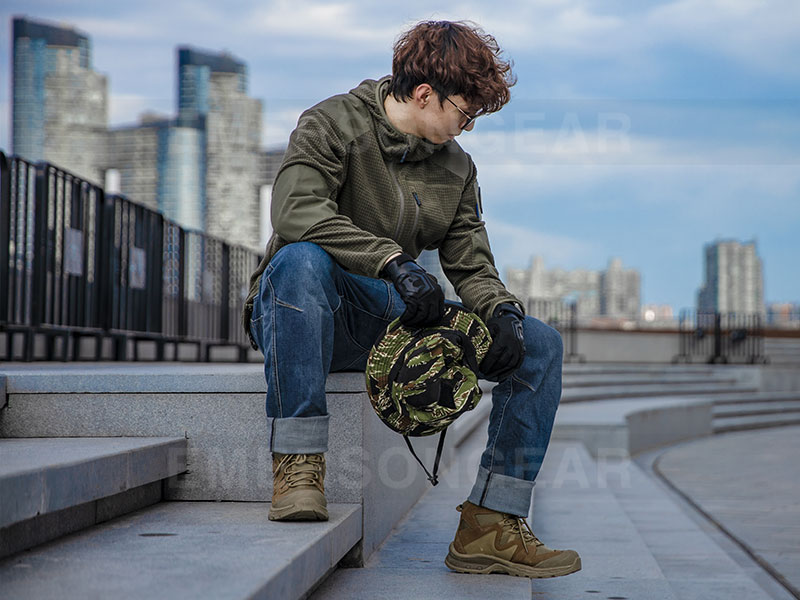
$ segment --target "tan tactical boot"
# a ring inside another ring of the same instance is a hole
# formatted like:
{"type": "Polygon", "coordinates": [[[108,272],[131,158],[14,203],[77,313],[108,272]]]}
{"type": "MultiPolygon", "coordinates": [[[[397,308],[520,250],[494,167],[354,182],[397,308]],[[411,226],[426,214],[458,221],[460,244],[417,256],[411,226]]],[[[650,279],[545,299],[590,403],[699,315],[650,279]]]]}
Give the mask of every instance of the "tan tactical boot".
{"type": "Polygon", "coordinates": [[[467,501],[456,509],[461,513],[459,526],[454,540],[450,545],[445,564],[455,571],[467,573],[501,573],[532,578],[542,578],[566,575],[581,570],[581,557],[573,550],[554,550],[546,547],[531,531],[525,519],[478,506],[467,501]]]}
{"type": "Polygon", "coordinates": [[[325,460],[324,454],[283,454],[273,453],[273,490],[272,503],[268,516],[270,520],[283,520],[328,521],[327,503],[324,494],[325,460]]]}

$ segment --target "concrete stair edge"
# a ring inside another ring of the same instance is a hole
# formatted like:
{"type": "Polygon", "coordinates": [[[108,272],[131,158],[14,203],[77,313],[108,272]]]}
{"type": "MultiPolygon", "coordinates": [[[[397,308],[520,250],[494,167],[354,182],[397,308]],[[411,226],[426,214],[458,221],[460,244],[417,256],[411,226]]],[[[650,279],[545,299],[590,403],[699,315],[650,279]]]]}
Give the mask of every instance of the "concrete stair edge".
{"type": "Polygon", "coordinates": [[[325,578],[357,543],[361,535],[362,507],[354,504],[329,504],[330,521],[314,523],[280,523],[267,520],[269,503],[164,502],[83,531],[64,539],[0,561],[0,574],[9,597],[56,597],[66,588],[75,597],[141,598],[146,597],[195,598],[278,598],[290,600],[304,598],[325,578]],[[163,568],[166,555],[170,557],[169,569],[163,568]]]}
{"type": "Polygon", "coordinates": [[[793,401],[764,401],[749,403],[721,404],[715,404],[712,411],[713,417],[718,418],[767,414],[800,414],[800,399],[793,401]]]}
{"type": "MultiPolygon", "coordinates": [[[[574,402],[591,401],[624,398],[651,397],[683,395],[698,395],[715,394],[721,391],[717,383],[692,385],[672,384],[664,388],[653,388],[646,386],[599,386],[586,390],[578,388],[567,389],[562,395],[562,402],[574,402]]],[[[755,392],[758,388],[740,384],[731,383],[725,385],[741,392],[755,392]]]]}
{"type": "Polygon", "coordinates": [[[0,503],[0,529],[29,519],[107,497],[174,476],[186,471],[186,439],[165,437],[105,437],[97,438],[0,438],[0,503]]]}
{"type": "Polygon", "coordinates": [[[767,403],[800,400],[800,391],[758,391],[747,393],[748,392],[722,393],[714,395],[714,404],[719,406],[728,405],[762,403],[767,403]]]}
{"type": "Polygon", "coordinates": [[[768,414],[730,417],[715,417],[712,424],[714,434],[718,434],[736,431],[742,431],[754,429],[759,429],[800,424],[800,413],[790,413],[788,414],[768,414]]]}

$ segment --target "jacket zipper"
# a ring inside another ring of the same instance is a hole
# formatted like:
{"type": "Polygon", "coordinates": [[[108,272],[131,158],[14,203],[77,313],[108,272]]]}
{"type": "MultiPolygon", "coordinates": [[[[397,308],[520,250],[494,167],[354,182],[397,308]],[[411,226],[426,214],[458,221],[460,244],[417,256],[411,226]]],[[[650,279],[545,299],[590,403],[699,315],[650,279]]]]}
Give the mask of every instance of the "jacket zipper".
{"type": "Polygon", "coordinates": [[[396,170],[395,163],[391,162],[388,165],[388,170],[393,179],[400,198],[400,207],[398,219],[395,232],[393,238],[394,241],[399,243],[398,238],[402,225],[405,208],[405,196],[402,190],[396,170]]]}
{"type": "Polygon", "coordinates": [[[415,201],[415,215],[412,229],[412,233],[415,233],[416,231],[421,205],[421,201],[419,197],[415,191],[412,191],[412,194],[415,201]]]}

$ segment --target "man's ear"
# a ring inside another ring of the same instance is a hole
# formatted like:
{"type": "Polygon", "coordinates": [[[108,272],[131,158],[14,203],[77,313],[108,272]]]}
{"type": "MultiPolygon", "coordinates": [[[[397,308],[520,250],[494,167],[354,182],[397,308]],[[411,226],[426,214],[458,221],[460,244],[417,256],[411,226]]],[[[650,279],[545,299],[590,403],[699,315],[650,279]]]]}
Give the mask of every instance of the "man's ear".
{"type": "Polygon", "coordinates": [[[418,108],[423,109],[433,101],[435,97],[435,93],[431,85],[426,83],[423,83],[415,87],[412,94],[412,100],[418,108]]]}

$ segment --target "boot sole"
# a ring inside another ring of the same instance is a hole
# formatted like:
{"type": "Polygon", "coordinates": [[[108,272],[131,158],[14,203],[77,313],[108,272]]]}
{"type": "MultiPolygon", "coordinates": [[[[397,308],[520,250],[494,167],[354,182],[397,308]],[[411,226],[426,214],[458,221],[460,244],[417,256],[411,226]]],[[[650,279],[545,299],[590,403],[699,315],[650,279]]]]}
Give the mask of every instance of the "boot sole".
{"type": "Polygon", "coordinates": [[[327,521],[329,517],[327,510],[322,507],[303,507],[295,505],[278,508],[270,508],[268,515],[269,520],[278,521],[327,521]]]}
{"type": "Polygon", "coordinates": [[[483,574],[498,573],[530,578],[547,578],[567,575],[579,571],[582,567],[580,557],[576,557],[575,561],[569,565],[549,567],[533,567],[510,562],[498,557],[479,554],[465,555],[457,553],[451,544],[444,562],[452,570],[462,573],[483,574]]]}

